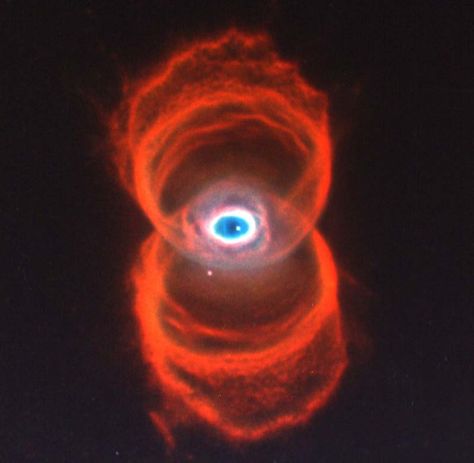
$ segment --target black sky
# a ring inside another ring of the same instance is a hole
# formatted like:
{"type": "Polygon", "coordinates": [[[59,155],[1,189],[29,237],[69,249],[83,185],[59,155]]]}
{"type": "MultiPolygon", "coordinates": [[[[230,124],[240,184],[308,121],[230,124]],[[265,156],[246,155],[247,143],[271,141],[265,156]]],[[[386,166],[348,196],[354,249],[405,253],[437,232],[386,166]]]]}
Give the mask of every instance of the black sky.
{"type": "Polygon", "coordinates": [[[320,226],[333,249],[342,270],[360,283],[344,297],[344,311],[356,310],[371,340],[372,354],[350,369],[334,401],[305,428],[276,441],[235,452],[215,440],[190,438],[179,461],[214,462],[466,462],[474,460],[473,388],[472,213],[472,114],[474,87],[468,65],[473,56],[472,13],[459,2],[422,2],[404,7],[395,2],[242,1],[238,2],[144,1],[76,2],[3,1],[0,7],[1,59],[0,83],[1,187],[2,237],[6,243],[1,283],[0,378],[0,461],[5,463],[42,462],[120,462],[143,463],[164,461],[164,447],[144,413],[148,398],[144,388],[144,372],[134,335],[125,276],[138,246],[151,228],[113,176],[101,111],[109,111],[119,102],[122,76],[136,76],[170,53],[175,45],[234,26],[269,31],[283,57],[298,62],[306,79],[329,94],[336,152],[331,197],[320,226]]]}

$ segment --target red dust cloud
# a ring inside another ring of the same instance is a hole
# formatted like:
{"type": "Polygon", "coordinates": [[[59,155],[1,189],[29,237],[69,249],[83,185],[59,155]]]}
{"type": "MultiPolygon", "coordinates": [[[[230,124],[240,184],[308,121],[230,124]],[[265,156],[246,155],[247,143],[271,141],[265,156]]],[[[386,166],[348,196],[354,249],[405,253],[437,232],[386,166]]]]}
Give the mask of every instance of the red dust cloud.
{"type": "Polygon", "coordinates": [[[280,59],[267,36],[231,30],[213,40],[197,41],[173,55],[158,71],[133,86],[111,122],[111,131],[116,150],[116,161],[123,183],[154,226],[154,232],[144,243],[131,274],[135,290],[133,308],[139,330],[142,354],[150,370],[151,385],[164,397],[162,409],[149,411],[153,422],[171,446],[176,427],[196,424],[218,432],[225,439],[235,443],[256,441],[293,426],[305,423],[315,411],[324,406],[337,386],[348,362],[338,300],[338,276],[330,249],[314,226],[326,202],[331,176],[331,142],[328,128],[327,97],[304,82],[296,66],[280,59]],[[220,217],[229,219],[234,235],[243,219],[246,233],[243,239],[218,236],[211,225],[220,217]]]}

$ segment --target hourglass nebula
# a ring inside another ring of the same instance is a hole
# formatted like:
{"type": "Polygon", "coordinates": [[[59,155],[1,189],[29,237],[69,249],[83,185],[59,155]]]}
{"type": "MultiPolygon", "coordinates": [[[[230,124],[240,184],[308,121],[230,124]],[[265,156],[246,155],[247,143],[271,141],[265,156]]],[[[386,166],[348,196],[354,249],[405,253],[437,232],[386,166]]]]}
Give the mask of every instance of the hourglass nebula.
{"type": "Polygon", "coordinates": [[[232,441],[253,441],[306,421],[319,408],[323,406],[334,391],[347,364],[337,296],[337,272],[329,247],[314,227],[326,201],[331,175],[331,150],[328,129],[326,96],[305,83],[295,65],[280,60],[267,36],[231,30],[213,40],[201,40],[176,53],[152,75],[132,87],[110,126],[117,149],[116,158],[122,181],[156,229],[143,246],[131,276],[135,287],[134,310],[138,323],[143,357],[149,366],[152,386],[162,392],[162,409],[149,411],[155,424],[169,440],[177,426],[198,423],[232,441]]]}

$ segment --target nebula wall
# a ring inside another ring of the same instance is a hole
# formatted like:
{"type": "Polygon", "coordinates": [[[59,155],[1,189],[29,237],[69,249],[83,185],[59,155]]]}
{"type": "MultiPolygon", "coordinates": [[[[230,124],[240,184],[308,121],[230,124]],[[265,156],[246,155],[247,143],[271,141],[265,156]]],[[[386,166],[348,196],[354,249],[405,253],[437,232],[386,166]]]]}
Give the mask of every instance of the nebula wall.
{"type": "Polygon", "coordinates": [[[123,183],[154,226],[154,232],[143,244],[137,261],[131,272],[135,290],[133,311],[136,317],[144,360],[149,367],[151,387],[159,389],[164,401],[160,410],[150,410],[150,416],[170,442],[175,428],[183,424],[205,425],[230,441],[254,441],[305,421],[331,397],[347,364],[337,293],[337,270],[329,247],[315,227],[326,200],[331,178],[331,144],[329,136],[326,96],[303,81],[296,66],[280,59],[267,36],[231,30],[212,40],[198,41],[175,54],[147,78],[131,85],[111,124],[117,164],[123,183]]]}

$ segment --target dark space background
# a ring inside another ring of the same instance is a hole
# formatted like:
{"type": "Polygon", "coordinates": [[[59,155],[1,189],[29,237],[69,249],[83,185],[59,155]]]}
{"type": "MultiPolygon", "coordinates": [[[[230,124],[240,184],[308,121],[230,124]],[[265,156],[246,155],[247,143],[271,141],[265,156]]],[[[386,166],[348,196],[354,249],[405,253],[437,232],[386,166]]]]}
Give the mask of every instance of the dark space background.
{"type": "Polygon", "coordinates": [[[175,1],[46,2],[32,1],[1,1],[0,12],[0,89],[1,235],[6,245],[2,256],[0,348],[0,461],[5,463],[48,462],[148,463],[166,461],[164,446],[145,414],[148,397],[129,304],[130,291],[124,280],[139,244],[151,228],[114,176],[101,113],[109,111],[119,102],[122,76],[136,76],[186,40],[219,31],[230,25],[269,31],[283,57],[300,63],[302,73],[311,83],[329,93],[335,145],[334,179],[329,203],[320,225],[334,252],[346,279],[357,281],[343,299],[345,312],[359,318],[365,341],[334,400],[305,427],[247,449],[233,450],[211,437],[189,436],[177,461],[214,462],[474,462],[473,303],[469,293],[472,282],[472,206],[470,172],[473,168],[472,115],[474,86],[467,67],[473,55],[472,12],[460,2],[422,2],[400,7],[399,2],[225,1],[175,1]]]}

